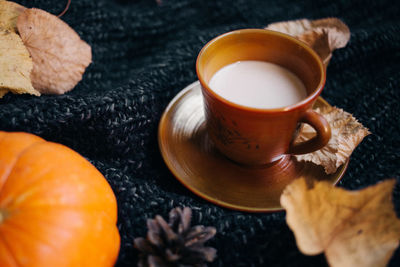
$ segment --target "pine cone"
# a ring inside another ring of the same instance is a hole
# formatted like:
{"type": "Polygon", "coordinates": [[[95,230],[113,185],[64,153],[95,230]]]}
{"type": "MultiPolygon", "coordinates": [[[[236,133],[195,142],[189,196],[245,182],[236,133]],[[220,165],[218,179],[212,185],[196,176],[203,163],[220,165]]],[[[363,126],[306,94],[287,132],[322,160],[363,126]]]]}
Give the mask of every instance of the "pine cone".
{"type": "Polygon", "coordinates": [[[148,230],[147,235],[147,239],[140,237],[134,240],[135,247],[141,252],[139,256],[140,258],[138,265],[140,267],[151,266],[149,267],[178,266],[182,267],[187,266],[206,266],[206,262],[212,262],[216,257],[216,249],[209,247],[205,247],[204,243],[213,237],[216,233],[216,229],[212,227],[197,226],[191,227],[190,225],[192,212],[190,208],[186,207],[182,210],[180,207],[170,210],[169,217],[169,224],[162,217],[158,215],[153,219],[148,219],[147,224],[148,230]]]}

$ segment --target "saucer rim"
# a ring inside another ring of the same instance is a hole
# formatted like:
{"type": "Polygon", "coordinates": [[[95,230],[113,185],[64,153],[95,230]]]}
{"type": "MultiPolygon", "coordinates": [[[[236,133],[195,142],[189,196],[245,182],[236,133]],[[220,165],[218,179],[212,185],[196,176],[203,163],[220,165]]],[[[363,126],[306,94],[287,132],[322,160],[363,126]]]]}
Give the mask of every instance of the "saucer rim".
{"type": "MultiPolygon", "coordinates": [[[[169,103],[162,114],[159,122],[158,129],[158,144],[160,152],[164,162],[175,178],[186,188],[197,196],[213,204],[217,205],[221,207],[226,208],[233,210],[252,213],[268,213],[284,211],[283,207],[258,208],[233,204],[222,200],[216,199],[207,195],[199,190],[195,188],[190,186],[181,178],[171,162],[166,154],[162,141],[162,129],[165,124],[165,120],[167,119],[167,115],[171,109],[178,101],[181,97],[194,88],[198,85],[201,86],[199,81],[197,80],[188,85],[177,94],[169,103]]],[[[336,178],[332,184],[335,186],[341,180],[345,173],[347,169],[349,164],[350,158],[348,158],[346,162],[341,165],[336,172],[336,178]]],[[[317,99],[326,105],[331,106],[326,100],[319,96],[317,99]]]]}

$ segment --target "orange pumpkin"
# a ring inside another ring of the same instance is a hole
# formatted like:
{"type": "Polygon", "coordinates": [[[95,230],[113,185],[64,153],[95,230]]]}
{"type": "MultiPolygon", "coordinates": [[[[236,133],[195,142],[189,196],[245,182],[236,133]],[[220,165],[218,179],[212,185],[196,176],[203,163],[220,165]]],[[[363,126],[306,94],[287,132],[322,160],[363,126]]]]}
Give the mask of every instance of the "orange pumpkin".
{"type": "Polygon", "coordinates": [[[34,135],[25,133],[9,133],[0,131],[0,266],[58,267],[69,266],[112,266],[115,262],[119,252],[120,238],[116,225],[117,217],[117,206],[115,197],[111,188],[101,173],[92,165],[76,152],[62,145],[46,141],[34,135]]]}

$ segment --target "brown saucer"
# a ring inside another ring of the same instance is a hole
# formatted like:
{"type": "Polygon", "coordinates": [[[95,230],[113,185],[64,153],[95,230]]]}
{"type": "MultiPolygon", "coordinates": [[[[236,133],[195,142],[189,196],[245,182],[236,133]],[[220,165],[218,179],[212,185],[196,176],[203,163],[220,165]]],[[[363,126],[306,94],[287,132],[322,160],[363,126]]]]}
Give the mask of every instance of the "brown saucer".
{"type": "MultiPolygon", "coordinates": [[[[282,210],[279,200],[283,189],[293,180],[301,177],[317,180],[326,180],[335,185],[343,175],[348,165],[348,161],[338,169],[336,173],[327,176],[322,167],[309,163],[300,163],[296,161],[289,155],[284,157],[274,164],[260,167],[249,167],[240,165],[229,160],[215,149],[206,132],[203,110],[203,103],[200,85],[198,81],[188,86],[177,95],[169,104],[160,120],[158,138],[161,153],[169,169],[182,184],[197,195],[215,204],[232,209],[250,212],[268,212],[282,210]]],[[[330,106],[327,102],[320,97],[314,106],[330,106]]]]}

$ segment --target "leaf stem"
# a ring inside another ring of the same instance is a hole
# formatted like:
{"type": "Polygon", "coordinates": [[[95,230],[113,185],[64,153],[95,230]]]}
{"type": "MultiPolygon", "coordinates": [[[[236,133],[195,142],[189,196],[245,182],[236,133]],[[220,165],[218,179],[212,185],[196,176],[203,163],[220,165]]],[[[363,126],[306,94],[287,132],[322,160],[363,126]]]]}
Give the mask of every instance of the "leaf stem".
{"type": "Polygon", "coordinates": [[[68,0],[68,1],[65,8],[58,16],[59,18],[65,14],[69,8],[70,4],[71,4],[71,0],[68,0]]]}

